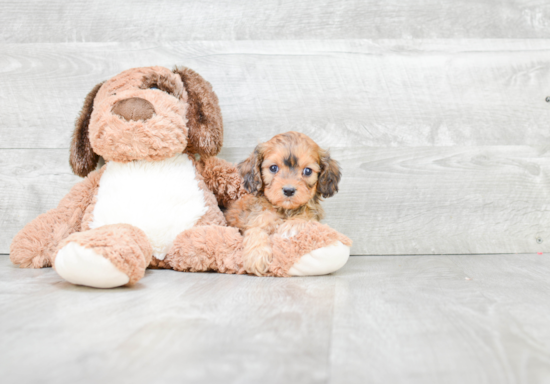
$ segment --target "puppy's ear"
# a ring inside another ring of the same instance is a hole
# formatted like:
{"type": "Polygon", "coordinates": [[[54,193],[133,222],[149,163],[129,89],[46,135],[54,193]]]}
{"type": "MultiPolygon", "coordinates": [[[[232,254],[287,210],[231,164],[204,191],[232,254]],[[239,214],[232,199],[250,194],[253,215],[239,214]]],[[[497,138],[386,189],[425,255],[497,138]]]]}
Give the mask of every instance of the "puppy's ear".
{"type": "Polygon", "coordinates": [[[317,189],[317,193],[322,195],[322,197],[327,198],[332,196],[338,192],[338,185],[340,181],[341,177],[341,173],[340,168],[338,162],[330,158],[328,151],[324,151],[320,154],[321,156],[320,164],[321,166],[321,171],[318,180],[317,189]]]}
{"type": "Polygon", "coordinates": [[[178,74],[181,78],[188,95],[188,101],[189,105],[187,114],[189,133],[189,141],[187,151],[192,154],[196,153],[208,157],[217,155],[221,149],[223,142],[223,124],[221,112],[218,99],[212,88],[211,84],[194,71],[188,68],[182,67],[176,67],[173,72],[178,74]]]}
{"type": "Polygon", "coordinates": [[[255,149],[251,155],[245,160],[238,164],[237,169],[238,167],[239,172],[243,178],[243,184],[246,190],[250,193],[257,195],[259,191],[261,191],[263,186],[263,182],[261,172],[261,165],[263,161],[263,155],[262,146],[260,143],[255,149]]]}
{"type": "Polygon", "coordinates": [[[85,177],[96,168],[99,158],[99,157],[93,150],[90,143],[88,129],[91,116],[93,109],[93,105],[95,97],[103,84],[103,82],[96,85],[85,98],[84,105],[76,122],[70,149],[70,164],[73,171],[77,176],[85,177]]]}

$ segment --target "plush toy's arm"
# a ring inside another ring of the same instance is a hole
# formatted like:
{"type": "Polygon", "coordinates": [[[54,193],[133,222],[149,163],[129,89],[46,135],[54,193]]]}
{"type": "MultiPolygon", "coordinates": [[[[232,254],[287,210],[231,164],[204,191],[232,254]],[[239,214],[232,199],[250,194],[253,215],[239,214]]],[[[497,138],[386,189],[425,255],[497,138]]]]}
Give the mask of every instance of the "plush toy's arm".
{"type": "Polygon", "coordinates": [[[242,196],[248,193],[243,186],[242,179],[236,167],[230,163],[222,159],[215,157],[210,157],[205,160],[200,162],[199,171],[202,175],[207,186],[214,194],[218,200],[218,204],[223,207],[227,207],[230,202],[238,199],[242,196]]]}
{"type": "Polygon", "coordinates": [[[73,233],[81,230],[82,218],[86,209],[91,203],[99,182],[100,172],[91,172],[88,177],[74,186],[60,202],[58,207],[40,215],[24,227],[13,239],[10,248],[10,258],[13,263],[26,268],[39,268],[51,266],[51,259],[60,241],[73,233]]]}

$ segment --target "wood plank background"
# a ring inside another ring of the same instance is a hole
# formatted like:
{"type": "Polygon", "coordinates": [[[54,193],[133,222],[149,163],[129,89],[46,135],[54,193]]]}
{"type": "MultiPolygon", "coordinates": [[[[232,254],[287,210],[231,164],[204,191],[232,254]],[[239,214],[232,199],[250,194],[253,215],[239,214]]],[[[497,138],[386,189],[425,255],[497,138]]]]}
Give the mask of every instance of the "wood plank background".
{"type": "Polygon", "coordinates": [[[544,0],[473,1],[469,0],[418,0],[414,1],[392,0],[347,0],[343,1],[325,0],[266,0],[259,3],[252,0],[154,0],[136,0],[129,2],[122,0],[48,0],[3,0],[0,6],[2,21],[0,25],[0,39],[19,43],[42,42],[91,42],[209,40],[345,39],[372,38],[548,38],[550,31],[550,4],[544,0]]]}
{"type": "Polygon", "coordinates": [[[175,2],[90,2],[57,0],[46,2],[26,1],[0,1],[0,253],[8,253],[11,238],[26,222],[55,205],[78,179],[69,172],[67,151],[73,123],[87,92],[96,84],[130,67],[150,65],[186,65],[196,70],[212,83],[221,101],[226,133],[222,156],[234,162],[245,158],[255,145],[282,131],[295,130],[308,134],[342,163],[344,176],[339,195],[326,201],[327,223],[354,239],[353,254],[440,254],[533,252],[550,250],[550,104],[545,100],[550,94],[550,5],[543,1],[516,0],[505,3],[427,0],[413,3],[392,1],[265,1],[260,8],[249,1],[175,2]]]}

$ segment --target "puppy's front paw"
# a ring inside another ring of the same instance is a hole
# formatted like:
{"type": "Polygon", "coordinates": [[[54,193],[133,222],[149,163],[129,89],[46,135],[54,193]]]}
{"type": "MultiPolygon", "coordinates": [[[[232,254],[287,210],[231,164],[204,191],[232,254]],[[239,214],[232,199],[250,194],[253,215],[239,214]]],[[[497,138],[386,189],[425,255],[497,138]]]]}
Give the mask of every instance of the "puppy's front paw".
{"type": "Polygon", "coordinates": [[[297,235],[299,231],[291,228],[292,229],[290,229],[286,231],[282,231],[280,234],[281,237],[285,239],[289,239],[296,236],[297,235]]]}
{"type": "Polygon", "coordinates": [[[269,234],[265,231],[259,228],[253,228],[245,232],[243,243],[243,266],[247,273],[259,276],[263,276],[267,274],[272,260],[272,247],[269,234]]]}
{"type": "Polygon", "coordinates": [[[282,238],[287,239],[294,237],[305,228],[308,222],[304,220],[298,219],[292,219],[284,222],[277,227],[277,232],[282,238]]]}
{"type": "Polygon", "coordinates": [[[272,254],[271,247],[267,246],[250,249],[243,249],[243,255],[244,267],[247,273],[252,274],[259,276],[263,276],[268,273],[270,264],[272,259],[272,254]]]}

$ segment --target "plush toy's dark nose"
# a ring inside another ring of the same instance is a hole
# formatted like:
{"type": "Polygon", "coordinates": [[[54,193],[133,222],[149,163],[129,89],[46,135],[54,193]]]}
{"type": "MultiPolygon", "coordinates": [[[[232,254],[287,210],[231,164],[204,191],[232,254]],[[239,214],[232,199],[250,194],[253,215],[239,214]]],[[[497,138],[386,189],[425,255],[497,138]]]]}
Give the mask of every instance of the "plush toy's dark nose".
{"type": "Polygon", "coordinates": [[[155,113],[153,105],[148,101],[138,97],[130,98],[118,101],[112,108],[112,112],[122,117],[127,121],[146,120],[150,119],[155,113]]]}
{"type": "Polygon", "coordinates": [[[295,188],[291,187],[283,187],[283,191],[284,195],[290,197],[294,195],[296,190],[295,188]]]}

